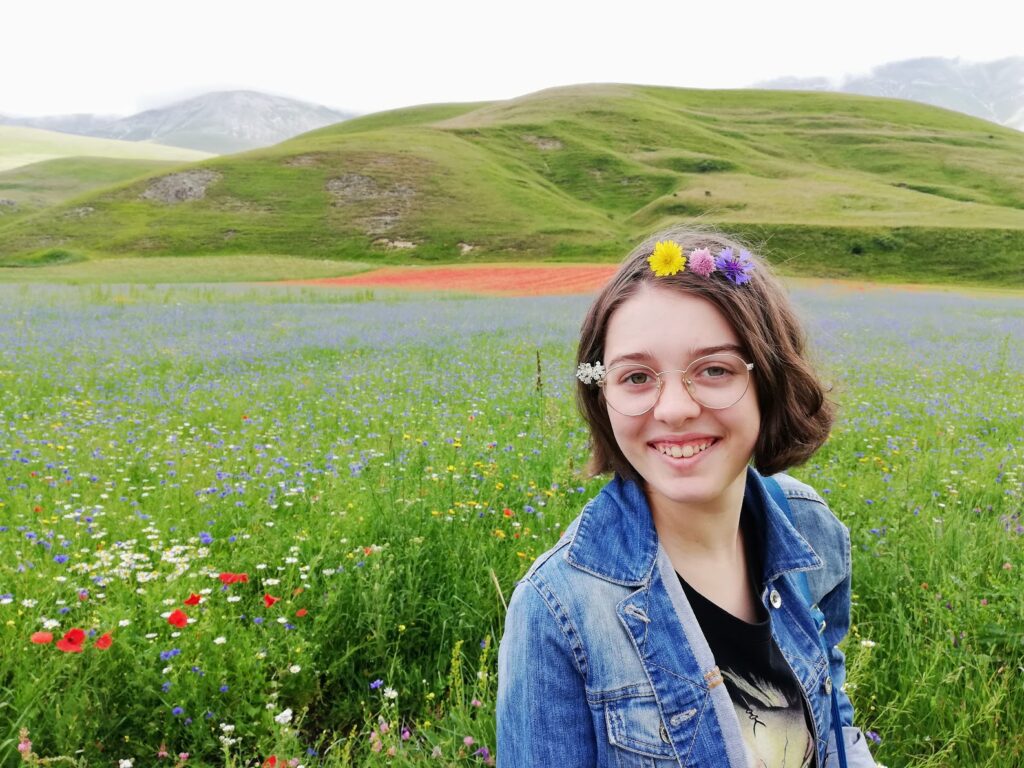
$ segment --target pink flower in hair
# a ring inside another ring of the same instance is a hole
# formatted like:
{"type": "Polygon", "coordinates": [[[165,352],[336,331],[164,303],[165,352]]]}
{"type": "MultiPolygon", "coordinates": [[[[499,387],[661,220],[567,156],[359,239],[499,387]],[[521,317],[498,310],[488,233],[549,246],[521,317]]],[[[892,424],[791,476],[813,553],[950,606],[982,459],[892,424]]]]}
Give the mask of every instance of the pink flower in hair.
{"type": "Polygon", "coordinates": [[[688,257],[689,270],[703,277],[708,277],[715,269],[715,262],[713,256],[708,248],[700,248],[692,251],[688,257]]]}

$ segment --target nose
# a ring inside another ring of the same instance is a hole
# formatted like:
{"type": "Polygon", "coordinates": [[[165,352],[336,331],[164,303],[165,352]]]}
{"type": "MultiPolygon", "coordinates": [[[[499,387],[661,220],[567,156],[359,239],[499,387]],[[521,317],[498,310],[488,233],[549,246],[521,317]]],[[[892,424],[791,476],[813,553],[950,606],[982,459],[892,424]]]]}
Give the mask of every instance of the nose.
{"type": "Polygon", "coordinates": [[[693,397],[685,385],[682,372],[667,372],[662,375],[662,383],[658,399],[653,410],[653,416],[658,420],[667,423],[678,423],[690,418],[694,418],[701,413],[701,405],[693,397]]]}

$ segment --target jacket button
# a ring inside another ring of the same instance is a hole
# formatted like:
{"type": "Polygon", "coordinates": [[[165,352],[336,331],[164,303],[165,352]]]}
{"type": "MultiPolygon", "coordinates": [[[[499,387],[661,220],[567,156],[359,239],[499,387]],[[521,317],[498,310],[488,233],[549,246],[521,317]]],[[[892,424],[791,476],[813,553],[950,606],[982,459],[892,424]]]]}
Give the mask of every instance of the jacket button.
{"type": "Polygon", "coordinates": [[[781,596],[777,590],[772,589],[769,596],[770,603],[773,608],[777,609],[781,607],[782,601],[781,596]]]}
{"type": "Polygon", "coordinates": [[[824,689],[826,694],[831,695],[833,687],[832,681],[830,677],[826,677],[824,684],[824,689]]]}

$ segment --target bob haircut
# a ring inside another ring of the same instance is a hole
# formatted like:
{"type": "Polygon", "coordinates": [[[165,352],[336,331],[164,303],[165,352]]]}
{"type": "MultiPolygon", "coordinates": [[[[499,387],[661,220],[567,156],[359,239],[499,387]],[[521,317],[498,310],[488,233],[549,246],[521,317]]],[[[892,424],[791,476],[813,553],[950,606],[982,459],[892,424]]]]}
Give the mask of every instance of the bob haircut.
{"type": "MultiPolygon", "coordinates": [[[[761,474],[774,474],[806,461],[828,438],[834,416],[834,405],[826,398],[827,391],[805,355],[805,333],[785,291],[764,260],[751,253],[755,266],[749,282],[738,286],[716,272],[706,278],[686,270],[671,276],[657,277],[647,261],[658,241],[673,240],[687,253],[696,248],[710,248],[713,254],[724,248],[744,249],[742,243],[717,233],[678,227],[656,233],[634,249],[595,299],[582,324],[576,363],[594,363],[604,359],[604,343],[609,321],[616,309],[645,286],[702,298],[712,303],[730,324],[740,340],[746,359],[754,364],[752,377],[761,415],[759,434],[751,460],[761,474]]],[[[585,384],[577,380],[577,404],[591,432],[592,444],[588,472],[593,475],[609,472],[642,483],[642,479],[622,454],[612,431],[602,389],[595,384],[585,384]]]]}

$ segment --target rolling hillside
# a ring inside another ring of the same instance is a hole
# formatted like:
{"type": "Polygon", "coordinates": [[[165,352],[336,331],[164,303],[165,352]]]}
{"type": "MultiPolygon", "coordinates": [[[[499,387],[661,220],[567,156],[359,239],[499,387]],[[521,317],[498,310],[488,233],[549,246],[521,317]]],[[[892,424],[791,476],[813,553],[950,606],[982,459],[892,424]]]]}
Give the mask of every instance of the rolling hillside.
{"type": "Polygon", "coordinates": [[[0,125],[0,172],[48,160],[71,157],[99,157],[123,159],[191,162],[209,157],[211,153],[144,142],[133,142],[73,135],[35,128],[0,125]]]}
{"type": "Polygon", "coordinates": [[[767,91],[710,91],[632,86],[596,85],[547,90],[505,102],[417,107],[352,119],[264,149],[195,163],[186,173],[135,181],[76,199],[74,207],[89,207],[88,216],[69,216],[70,203],[0,226],[0,264],[15,265],[82,257],[259,253],[393,263],[481,260],[597,260],[618,258],[639,237],[671,222],[690,220],[740,233],[761,244],[785,273],[1024,285],[1024,135],[977,119],[920,104],[840,94],[767,91]]]}
{"type": "Polygon", "coordinates": [[[97,157],[65,157],[31,164],[0,172],[0,200],[7,201],[0,205],[0,227],[15,216],[28,214],[67,201],[91,191],[180,166],[182,161],[170,161],[97,157]]]}

